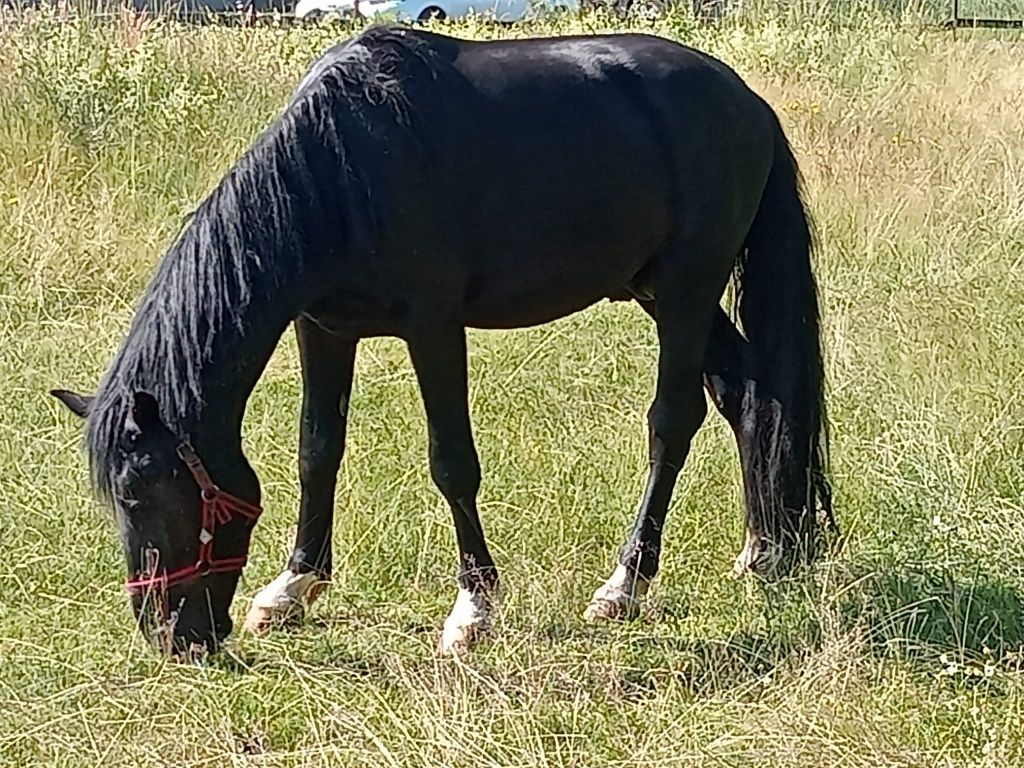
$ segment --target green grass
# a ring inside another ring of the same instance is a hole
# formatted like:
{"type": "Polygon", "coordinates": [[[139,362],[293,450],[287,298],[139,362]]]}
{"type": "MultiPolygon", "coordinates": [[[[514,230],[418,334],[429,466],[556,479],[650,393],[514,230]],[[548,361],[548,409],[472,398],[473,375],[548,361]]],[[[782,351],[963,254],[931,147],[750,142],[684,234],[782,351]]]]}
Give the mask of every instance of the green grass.
{"type": "MultiPolygon", "coordinates": [[[[163,662],[136,638],[122,588],[123,564],[113,524],[88,493],[79,424],[45,393],[53,386],[93,387],[122,337],[148,275],[189,211],[280,108],[306,65],[344,30],[190,28],[167,23],[61,24],[42,16],[0,31],[0,765],[279,766],[362,765],[1005,766],[1024,765],[1024,446],[1021,433],[1024,330],[1024,39],[1010,33],[949,35],[859,3],[836,8],[804,1],[795,11],[756,10],[721,24],[697,27],[685,14],[648,22],[586,16],[505,31],[470,22],[447,27],[470,36],[642,27],[706,48],[735,66],[780,112],[803,166],[823,241],[818,258],[831,400],[837,514],[847,535],[842,550],[801,576],[770,587],[725,577],[742,538],[739,475],[730,433],[714,415],[699,435],[670,512],[662,572],[643,620],[631,626],[592,628],[579,619],[591,591],[607,576],[636,506],[644,468],[644,413],[654,385],[655,335],[639,309],[605,304],[542,329],[470,333],[472,407],[483,468],[482,513],[507,592],[497,639],[464,664],[434,658],[436,634],[454,596],[454,542],[448,511],[428,479],[422,410],[402,345],[385,339],[362,345],[337,504],[335,583],[301,629],[237,640],[231,653],[200,669],[163,662]]],[[[283,566],[298,499],[295,453],[300,376],[290,333],[253,396],[246,422],[246,448],[263,481],[267,506],[234,611],[283,566]]]]}

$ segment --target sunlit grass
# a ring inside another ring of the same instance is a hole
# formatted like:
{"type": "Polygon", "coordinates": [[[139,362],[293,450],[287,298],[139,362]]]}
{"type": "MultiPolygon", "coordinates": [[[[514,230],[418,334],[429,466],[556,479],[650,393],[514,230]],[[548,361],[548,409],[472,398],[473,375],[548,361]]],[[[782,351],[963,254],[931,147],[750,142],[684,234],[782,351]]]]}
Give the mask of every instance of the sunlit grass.
{"type": "MultiPolygon", "coordinates": [[[[152,267],[188,213],[279,109],[309,61],[345,32],[339,27],[241,29],[30,18],[0,30],[0,588],[0,763],[12,765],[496,765],[1006,766],[1024,764],[1024,564],[1024,447],[1021,440],[1024,327],[1024,43],[1019,34],[945,33],[921,23],[925,3],[896,16],[861,3],[802,2],[782,11],[763,5],[714,25],[698,25],[685,13],[628,22],[593,14],[501,30],[476,20],[442,27],[476,37],[634,28],[654,31],[710,51],[735,67],[778,109],[802,164],[823,244],[818,256],[833,423],[836,507],[846,535],[843,550],[797,579],[770,588],[725,577],[742,537],[739,479],[730,432],[713,416],[699,435],[670,513],[662,572],[644,621],[628,627],[591,628],[578,617],[591,591],[606,576],[633,514],[645,467],[643,418],[653,387],[656,338],[641,311],[609,304],[539,329],[470,333],[471,399],[484,476],[480,507],[507,591],[496,640],[465,665],[433,658],[437,631],[454,595],[454,545],[449,513],[428,478],[422,409],[402,344],[384,339],[362,345],[337,506],[335,583],[301,630],[243,639],[207,668],[185,668],[158,660],[136,639],[121,585],[123,566],[112,524],[88,493],[78,425],[45,393],[52,387],[92,388],[117,346],[152,267]]],[[[268,504],[234,612],[284,564],[298,498],[295,452],[300,376],[289,333],[255,393],[246,420],[246,447],[263,481],[268,504]]]]}

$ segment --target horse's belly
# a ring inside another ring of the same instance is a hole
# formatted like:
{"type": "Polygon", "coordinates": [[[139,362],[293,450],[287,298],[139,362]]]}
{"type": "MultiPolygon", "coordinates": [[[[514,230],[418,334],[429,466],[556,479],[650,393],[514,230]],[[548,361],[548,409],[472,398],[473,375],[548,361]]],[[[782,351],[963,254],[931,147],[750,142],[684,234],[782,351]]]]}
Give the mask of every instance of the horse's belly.
{"type": "Polygon", "coordinates": [[[629,258],[598,252],[588,258],[528,257],[508,253],[504,258],[490,258],[469,280],[463,302],[466,326],[482,328],[515,328],[543,324],[579,311],[603,299],[619,293],[650,259],[650,255],[636,252],[629,258]]]}
{"type": "Polygon", "coordinates": [[[490,297],[490,300],[468,304],[465,309],[465,323],[468,327],[491,329],[501,329],[522,328],[544,324],[572,314],[589,306],[604,298],[605,294],[588,295],[576,294],[553,293],[549,295],[541,294],[530,296],[514,295],[490,297]]]}
{"type": "MultiPolygon", "coordinates": [[[[670,231],[667,197],[656,189],[616,199],[613,194],[591,196],[584,207],[570,195],[544,201],[536,194],[533,205],[519,209],[520,216],[499,226],[492,226],[477,252],[467,255],[464,313],[469,326],[493,328],[520,327],[545,323],[588,307],[601,299],[621,294],[625,286],[663,251],[670,231]]],[[[634,191],[624,183],[621,188],[634,191]]]]}

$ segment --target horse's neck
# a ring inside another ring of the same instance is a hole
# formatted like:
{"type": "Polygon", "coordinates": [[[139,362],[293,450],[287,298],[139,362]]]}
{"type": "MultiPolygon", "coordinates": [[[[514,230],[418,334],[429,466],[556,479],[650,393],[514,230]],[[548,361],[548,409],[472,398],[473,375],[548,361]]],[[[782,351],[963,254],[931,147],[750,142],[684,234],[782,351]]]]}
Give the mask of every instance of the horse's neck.
{"type": "MultiPolygon", "coordinates": [[[[176,364],[167,364],[164,375],[168,382],[177,379],[170,389],[175,401],[168,410],[178,418],[177,429],[181,437],[193,440],[197,449],[208,445],[217,451],[240,447],[241,428],[247,402],[293,316],[301,287],[252,270],[245,277],[246,283],[244,290],[218,289],[209,283],[202,288],[208,294],[194,300],[192,311],[200,314],[201,320],[184,316],[175,320],[173,350],[183,358],[176,364]]],[[[278,254],[261,255],[262,265],[278,254]]],[[[156,303],[166,302],[170,297],[161,295],[156,303]]]]}
{"type": "Polygon", "coordinates": [[[254,317],[245,319],[250,323],[251,332],[242,340],[232,339],[221,347],[217,346],[218,339],[214,340],[214,355],[201,367],[199,382],[200,402],[193,429],[199,442],[214,441],[240,445],[241,426],[247,403],[291,318],[279,310],[254,308],[250,305],[245,311],[254,317]]]}

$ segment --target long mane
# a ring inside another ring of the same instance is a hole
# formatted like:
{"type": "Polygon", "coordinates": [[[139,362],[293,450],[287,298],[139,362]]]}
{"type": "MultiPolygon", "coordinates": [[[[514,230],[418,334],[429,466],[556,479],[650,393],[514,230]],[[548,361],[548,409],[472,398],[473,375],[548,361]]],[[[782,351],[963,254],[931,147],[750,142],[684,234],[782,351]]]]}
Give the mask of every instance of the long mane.
{"type": "Polygon", "coordinates": [[[244,355],[268,316],[283,317],[285,324],[302,310],[302,286],[315,286],[318,265],[352,244],[353,238],[371,235],[378,218],[369,201],[368,180],[349,160],[344,137],[369,128],[368,121],[385,115],[403,124],[408,118],[400,73],[406,61],[429,62],[432,51],[423,39],[400,29],[377,28],[336,47],[314,63],[285,110],[220,181],[195,212],[160,263],[141,300],[125,340],[101,382],[87,420],[86,441],[94,486],[100,497],[111,499],[111,475],[130,395],[137,390],[151,393],[160,405],[163,421],[182,437],[197,425],[204,409],[203,372],[211,362],[227,355],[244,355]]]}

